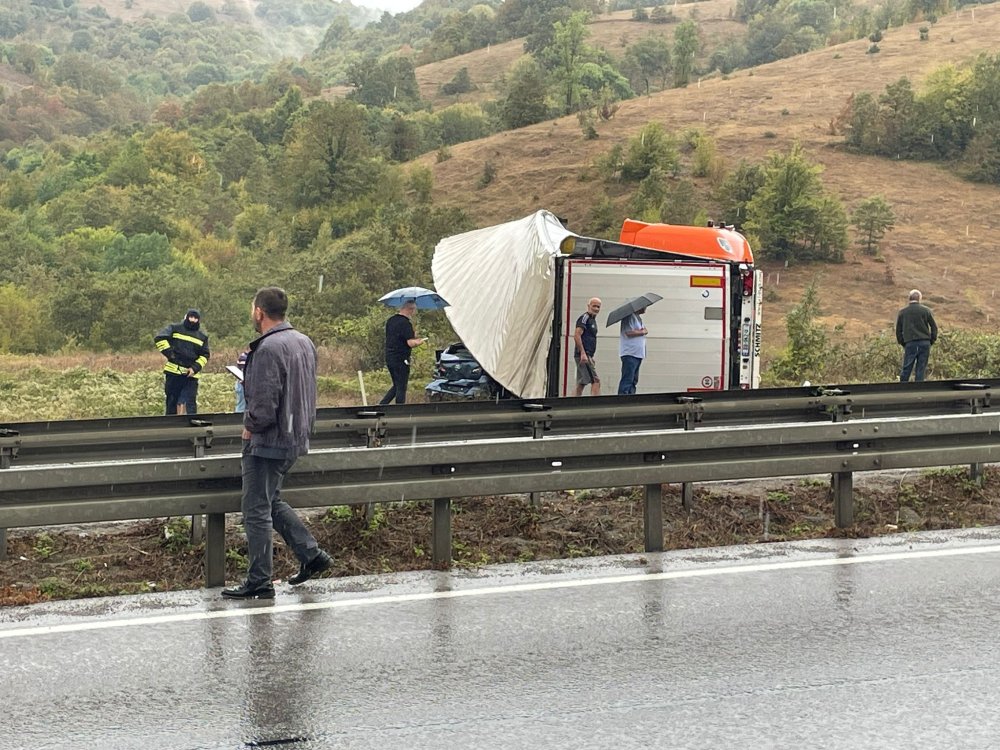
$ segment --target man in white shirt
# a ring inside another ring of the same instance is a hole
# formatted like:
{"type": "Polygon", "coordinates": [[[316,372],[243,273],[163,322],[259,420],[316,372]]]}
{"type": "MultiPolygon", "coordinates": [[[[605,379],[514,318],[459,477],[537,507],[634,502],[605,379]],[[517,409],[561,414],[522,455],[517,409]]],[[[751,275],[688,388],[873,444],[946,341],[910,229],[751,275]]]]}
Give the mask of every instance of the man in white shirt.
{"type": "Polygon", "coordinates": [[[642,308],[621,321],[619,349],[622,366],[621,377],[617,391],[619,395],[628,395],[635,394],[638,381],[639,370],[646,353],[646,337],[648,332],[642,321],[641,316],[646,310],[642,308]]]}

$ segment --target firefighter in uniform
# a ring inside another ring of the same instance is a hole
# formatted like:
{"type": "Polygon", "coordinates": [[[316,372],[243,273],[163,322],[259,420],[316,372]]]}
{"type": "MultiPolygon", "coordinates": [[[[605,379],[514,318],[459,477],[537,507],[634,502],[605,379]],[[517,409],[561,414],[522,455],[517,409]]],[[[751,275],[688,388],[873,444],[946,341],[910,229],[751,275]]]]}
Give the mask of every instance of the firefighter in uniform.
{"type": "Polygon", "coordinates": [[[200,329],[200,312],[196,309],[189,309],[181,322],[168,325],[154,336],[154,343],[158,351],[166,357],[164,368],[165,377],[166,415],[181,413],[192,414],[197,413],[197,401],[198,379],[210,356],[207,334],[200,329]],[[182,406],[182,411],[178,412],[178,406],[182,406]]]}

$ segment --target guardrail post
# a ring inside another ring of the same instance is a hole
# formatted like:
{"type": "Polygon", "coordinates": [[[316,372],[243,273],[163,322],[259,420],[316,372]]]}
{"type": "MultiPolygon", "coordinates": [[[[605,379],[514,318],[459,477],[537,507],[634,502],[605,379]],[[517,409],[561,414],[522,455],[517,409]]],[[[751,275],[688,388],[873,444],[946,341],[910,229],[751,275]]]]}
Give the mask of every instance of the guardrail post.
{"type": "MultiPolygon", "coordinates": [[[[532,439],[542,439],[545,431],[545,423],[538,419],[532,420],[532,439]]],[[[534,508],[540,507],[541,503],[541,492],[531,492],[529,496],[530,500],[530,505],[534,508]]]]}
{"type": "MultiPolygon", "coordinates": [[[[191,516],[191,544],[197,544],[203,541],[205,537],[205,517],[199,514],[191,516]]],[[[211,433],[210,429],[207,435],[197,436],[192,439],[195,458],[203,458],[205,454],[205,449],[211,445],[211,433]]],[[[204,426],[210,424],[201,420],[191,420],[192,426],[204,426]]]]}
{"type": "Polygon", "coordinates": [[[644,516],[644,548],[646,552],[659,552],[663,551],[664,542],[663,537],[662,495],[662,484],[646,484],[645,489],[644,516]]]}
{"type": "MultiPolygon", "coordinates": [[[[688,411],[683,414],[684,431],[689,431],[694,430],[697,423],[702,421],[703,413],[699,400],[692,397],[680,397],[677,402],[682,403],[696,404],[698,411],[688,411]]],[[[693,509],[693,483],[687,482],[681,483],[681,500],[682,506],[686,512],[690,513],[693,509]]]]}
{"type": "MultiPolygon", "coordinates": [[[[366,447],[371,448],[377,448],[382,446],[386,435],[386,427],[383,421],[381,412],[363,413],[358,416],[369,416],[374,415],[377,421],[374,425],[367,428],[366,441],[366,447]]],[[[362,517],[366,525],[370,524],[374,516],[375,508],[375,502],[370,502],[362,506],[362,517]]]]}
{"type": "MultiPolygon", "coordinates": [[[[0,469],[10,469],[13,460],[14,450],[5,446],[0,449],[0,469]]],[[[7,528],[0,528],[0,560],[5,560],[7,557],[7,528]]],[[[12,431],[3,430],[4,434],[10,434],[12,431]]]]}
{"type": "Polygon", "coordinates": [[[853,473],[848,471],[833,474],[832,481],[835,524],[837,528],[846,528],[852,526],[854,522],[853,495],[853,473]]]}
{"type": "Polygon", "coordinates": [[[452,559],[451,512],[451,498],[434,498],[433,503],[433,511],[432,522],[433,526],[432,539],[432,558],[435,566],[450,566],[452,559]]]}
{"type": "Polygon", "coordinates": [[[980,486],[984,484],[985,477],[984,476],[982,463],[973,463],[969,465],[968,476],[970,481],[980,486]]]}
{"type": "MultiPolygon", "coordinates": [[[[972,463],[969,467],[969,480],[980,486],[984,484],[985,479],[982,463],[972,463]]],[[[975,415],[983,413],[984,407],[989,405],[989,394],[978,397],[974,397],[970,400],[971,406],[971,414],[975,415]]]]}
{"type": "Polygon", "coordinates": [[[209,513],[207,517],[207,525],[205,543],[205,574],[207,587],[216,587],[225,585],[225,513],[209,513]]]}

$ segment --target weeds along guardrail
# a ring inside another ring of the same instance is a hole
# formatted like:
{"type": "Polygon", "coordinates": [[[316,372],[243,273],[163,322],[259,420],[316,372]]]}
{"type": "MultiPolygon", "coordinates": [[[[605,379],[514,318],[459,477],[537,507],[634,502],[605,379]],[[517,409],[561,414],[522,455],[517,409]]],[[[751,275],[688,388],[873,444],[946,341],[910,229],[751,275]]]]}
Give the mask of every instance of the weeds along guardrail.
{"type": "MultiPolygon", "coordinates": [[[[304,507],[424,500],[434,502],[432,541],[434,562],[444,564],[451,560],[451,500],[471,496],[641,485],[645,487],[644,540],[647,551],[663,549],[661,484],[680,481],[687,489],[694,482],[824,473],[833,475],[834,516],[838,527],[853,523],[853,472],[967,463],[975,468],[1000,456],[1000,425],[989,411],[994,380],[969,383],[879,384],[841,388],[809,388],[713,393],[699,398],[686,394],[461,404],[434,404],[381,408],[323,409],[318,417],[316,448],[294,466],[282,494],[293,506],[304,507]]],[[[4,471],[0,471],[0,529],[187,515],[206,515],[206,581],[209,586],[224,582],[224,514],[240,511],[239,414],[190,418],[169,417],[15,424],[0,431],[4,471]]]]}

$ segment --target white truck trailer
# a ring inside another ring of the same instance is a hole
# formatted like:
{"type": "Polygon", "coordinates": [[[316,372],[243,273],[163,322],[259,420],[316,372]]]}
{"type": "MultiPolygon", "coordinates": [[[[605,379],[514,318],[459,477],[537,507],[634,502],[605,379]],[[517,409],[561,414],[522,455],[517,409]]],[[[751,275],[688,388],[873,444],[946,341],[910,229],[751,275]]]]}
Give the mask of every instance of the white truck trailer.
{"type": "Polygon", "coordinates": [[[606,328],[607,313],[632,298],[650,291],[663,297],[642,315],[649,334],[638,386],[638,393],[718,390],[756,387],[759,383],[761,305],[761,273],[754,268],[750,247],[741,234],[723,227],[693,227],[625,221],[618,242],[573,235],[551,212],[541,211],[523,219],[446,238],[437,245],[432,263],[435,287],[452,305],[445,310],[454,329],[487,373],[513,394],[523,398],[572,395],[575,386],[574,339],[575,323],[592,296],[602,298],[596,359],[603,395],[616,393],[620,372],[618,323],[606,328]]]}

